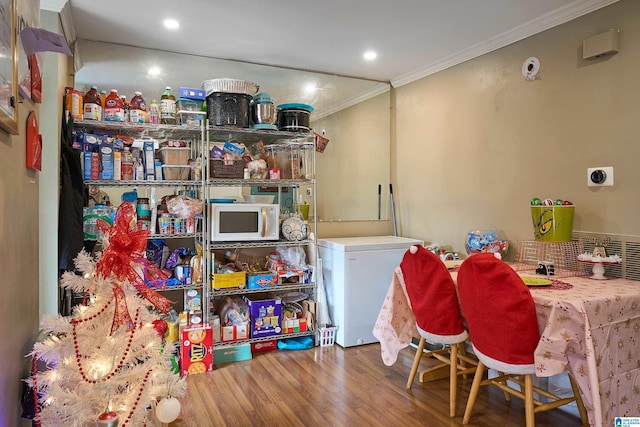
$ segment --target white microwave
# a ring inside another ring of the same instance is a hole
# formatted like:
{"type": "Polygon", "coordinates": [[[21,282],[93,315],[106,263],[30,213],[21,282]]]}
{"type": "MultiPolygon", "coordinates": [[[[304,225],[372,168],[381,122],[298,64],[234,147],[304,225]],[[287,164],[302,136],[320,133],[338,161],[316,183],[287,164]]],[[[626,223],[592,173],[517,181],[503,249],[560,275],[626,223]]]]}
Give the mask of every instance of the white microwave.
{"type": "Polygon", "coordinates": [[[246,241],[279,240],[279,213],[279,204],[257,204],[235,203],[212,203],[210,206],[211,229],[211,242],[226,241],[246,241]]]}

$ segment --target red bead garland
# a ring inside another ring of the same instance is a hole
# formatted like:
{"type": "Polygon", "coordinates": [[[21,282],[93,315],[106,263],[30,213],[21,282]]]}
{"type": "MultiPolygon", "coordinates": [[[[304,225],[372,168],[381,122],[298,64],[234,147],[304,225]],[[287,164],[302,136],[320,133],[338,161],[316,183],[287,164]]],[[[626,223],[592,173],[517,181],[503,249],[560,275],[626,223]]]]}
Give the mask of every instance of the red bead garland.
{"type": "Polygon", "coordinates": [[[146,383],[152,371],[153,370],[149,370],[145,375],[141,385],[140,386],[136,400],[123,424],[123,427],[130,421],[133,414],[134,413],[144,389],[146,383]]]}
{"type": "Polygon", "coordinates": [[[33,389],[34,397],[35,414],[34,421],[36,427],[41,427],[40,420],[40,405],[38,392],[37,381],[37,353],[34,353],[33,357],[32,366],[33,389]]]}
{"type": "Polygon", "coordinates": [[[105,306],[97,313],[89,317],[82,319],[78,319],[74,318],[70,320],[75,327],[75,324],[82,323],[87,321],[92,320],[104,313],[104,312],[113,301],[114,300],[108,300],[105,306]]]}
{"type": "MultiPolygon", "coordinates": [[[[120,369],[123,365],[129,353],[134,335],[134,330],[130,329],[127,331],[130,335],[124,352],[117,366],[105,377],[99,380],[93,380],[88,378],[85,373],[81,363],[82,357],[80,353],[79,348],[76,327],[77,324],[85,321],[94,319],[104,312],[108,305],[108,304],[95,315],[85,319],[72,319],[72,327],[74,347],[77,365],[82,378],[86,383],[95,384],[99,381],[103,382],[111,379],[120,369]]],[[[136,310],[134,325],[136,323],[139,317],[139,309],[136,310]]]]}

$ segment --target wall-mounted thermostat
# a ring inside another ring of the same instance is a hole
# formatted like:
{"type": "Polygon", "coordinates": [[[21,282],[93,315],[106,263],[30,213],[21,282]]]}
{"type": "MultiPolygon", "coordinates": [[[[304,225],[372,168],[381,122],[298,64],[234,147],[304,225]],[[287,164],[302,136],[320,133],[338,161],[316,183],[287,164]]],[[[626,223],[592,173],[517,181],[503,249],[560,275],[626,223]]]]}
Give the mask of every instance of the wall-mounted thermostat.
{"type": "Polygon", "coordinates": [[[596,167],[592,168],[588,168],[587,173],[587,186],[613,186],[614,182],[613,167],[596,167]]]}

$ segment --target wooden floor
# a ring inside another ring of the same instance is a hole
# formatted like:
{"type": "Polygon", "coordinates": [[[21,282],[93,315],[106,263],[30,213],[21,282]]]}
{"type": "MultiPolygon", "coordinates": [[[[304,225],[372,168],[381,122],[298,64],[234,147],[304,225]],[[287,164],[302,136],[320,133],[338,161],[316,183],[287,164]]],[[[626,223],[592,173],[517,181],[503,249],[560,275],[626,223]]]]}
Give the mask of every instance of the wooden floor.
{"type": "MultiPolygon", "coordinates": [[[[379,343],[345,349],[337,345],[296,351],[279,350],[254,354],[253,360],[220,365],[212,372],[188,377],[188,393],[182,400],[182,415],[169,427],[246,426],[409,426],[450,427],[462,425],[462,416],[472,379],[461,380],[458,394],[457,417],[448,417],[448,379],[420,384],[417,377],[411,390],[406,390],[405,386],[415,350],[409,347],[401,352],[395,365],[388,367],[381,362],[379,343]]],[[[482,387],[469,426],[491,427],[504,426],[525,426],[522,401],[514,398],[510,403],[505,401],[503,393],[495,387],[482,387]]],[[[560,409],[536,415],[536,426],[553,427],[576,427],[581,425],[578,418],[560,409]]],[[[423,357],[421,368],[427,367],[431,362],[423,357]]]]}

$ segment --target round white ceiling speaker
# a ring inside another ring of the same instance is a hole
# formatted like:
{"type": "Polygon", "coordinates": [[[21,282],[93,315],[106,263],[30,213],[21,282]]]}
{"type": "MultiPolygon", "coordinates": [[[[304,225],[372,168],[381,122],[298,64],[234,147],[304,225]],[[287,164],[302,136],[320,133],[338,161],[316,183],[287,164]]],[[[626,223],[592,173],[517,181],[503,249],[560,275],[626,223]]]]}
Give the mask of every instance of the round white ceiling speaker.
{"type": "Polygon", "coordinates": [[[526,80],[534,80],[539,71],[540,67],[540,62],[538,58],[534,57],[530,57],[524,61],[522,68],[522,73],[526,80]]]}

